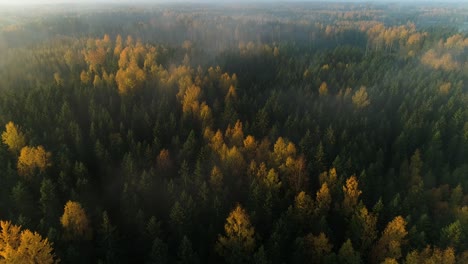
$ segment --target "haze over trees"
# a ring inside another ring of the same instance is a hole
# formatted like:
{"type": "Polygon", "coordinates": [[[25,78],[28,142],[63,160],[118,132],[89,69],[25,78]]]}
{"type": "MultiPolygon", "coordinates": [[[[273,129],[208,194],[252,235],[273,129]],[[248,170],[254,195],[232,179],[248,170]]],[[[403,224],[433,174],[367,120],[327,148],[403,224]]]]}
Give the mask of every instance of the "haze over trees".
{"type": "Polygon", "coordinates": [[[165,4],[46,6],[23,10],[12,7],[0,8],[0,262],[13,263],[428,263],[468,263],[468,64],[467,5],[461,4],[279,3],[275,4],[165,4]]]}

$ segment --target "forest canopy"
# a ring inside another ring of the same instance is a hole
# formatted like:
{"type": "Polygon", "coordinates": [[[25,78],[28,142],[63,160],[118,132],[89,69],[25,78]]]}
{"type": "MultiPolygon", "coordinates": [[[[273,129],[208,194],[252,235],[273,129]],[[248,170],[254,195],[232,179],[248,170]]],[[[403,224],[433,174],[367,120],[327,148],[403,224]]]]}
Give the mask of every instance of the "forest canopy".
{"type": "Polygon", "coordinates": [[[219,4],[52,5],[24,8],[0,8],[0,230],[0,262],[13,263],[439,263],[468,263],[468,50],[467,5],[457,4],[311,3],[219,4]]]}

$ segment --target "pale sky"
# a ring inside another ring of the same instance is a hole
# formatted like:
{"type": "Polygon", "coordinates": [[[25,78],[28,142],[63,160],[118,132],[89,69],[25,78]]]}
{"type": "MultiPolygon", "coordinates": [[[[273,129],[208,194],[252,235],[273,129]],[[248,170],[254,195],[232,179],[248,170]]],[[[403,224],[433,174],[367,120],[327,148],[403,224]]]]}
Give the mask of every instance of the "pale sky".
{"type": "MultiPolygon", "coordinates": [[[[239,1],[225,0],[0,0],[0,4],[16,5],[31,4],[59,4],[70,3],[75,4],[84,3],[88,4],[93,3],[95,4],[100,3],[144,3],[160,3],[183,2],[191,2],[189,3],[198,2],[206,3],[208,2],[221,3],[219,2],[225,3],[248,2],[250,3],[255,2],[262,2],[266,3],[271,2],[334,2],[407,2],[409,1],[405,0],[252,0],[243,0],[239,1]]],[[[421,2],[436,3],[434,2],[442,3],[451,2],[468,3],[468,0],[413,0],[410,2],[421,2]]]]}

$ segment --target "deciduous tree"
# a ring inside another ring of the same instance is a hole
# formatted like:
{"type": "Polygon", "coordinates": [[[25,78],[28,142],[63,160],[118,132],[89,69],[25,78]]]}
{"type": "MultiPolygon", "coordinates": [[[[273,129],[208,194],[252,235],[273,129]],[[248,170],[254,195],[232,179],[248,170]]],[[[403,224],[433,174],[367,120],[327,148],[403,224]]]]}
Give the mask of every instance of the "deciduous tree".
{"type": "Polygon", "coordinates": [[[61,224],[65,231],[64,238],[68,240],[87,240],[91,238],[91,228],[89,222],[88,217],[85,211],[82,207],[80,203],[72,201],[68,201],[65,205],[63,214],[60,219],[61,224]]]}
{"type": "Polygon", "coordinates": [[[216,247],[217,253],[223,256],[228,263],[244,263],[249,259],[255,248],[255,240],[254,236],[255,232],[254,227],[251,225],[249,217],[246,211],[239,205],[231,212],[226,220],[226,223],[224,227],[225,231],[225,235],[220,235],[216,247]]]}
{"type": "Polygon", "coordinates": [[[17,125],[10,121],[10,122],[6,124],[5,129],[5,130],[2,134],[2,142],[8,146],[9,150],[16,154],[26,145],[26,140],[25,136],[17,125]]]}

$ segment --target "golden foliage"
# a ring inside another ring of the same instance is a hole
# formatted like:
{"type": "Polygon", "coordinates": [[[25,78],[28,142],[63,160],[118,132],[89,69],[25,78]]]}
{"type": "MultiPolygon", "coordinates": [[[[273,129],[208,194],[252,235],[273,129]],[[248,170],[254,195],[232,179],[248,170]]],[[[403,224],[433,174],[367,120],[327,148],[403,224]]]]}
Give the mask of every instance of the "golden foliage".
{"type": "Polygon", "coordinates": [[[209,106],[204,102],[201,103],[200,109],[199,118],[202,123],[202,126],[205,127],[211,127],[213,124],[213,117],[212,112],[209,106]]]}
{"type": "Polygon", "coordinates": [[[359,190],[358,185],[358,181],[355,175],[352,176],[346,180],[346,185],[342,187],[343,193],[344,194],[343,207],[345,213],[351,213],[357,205],[359,197],[362,193],[363,192],[359,190]]]}
{"type": "Polygon", "coordinates": [[[26,146],[21,149],[20,155],[18,159],[17,167],[19,175],[27,178],[31,177],[35,172],[37,170],[44,172],[47,167],[51,166],[50,158],[52,153],[46,152],[43,146],[31,147],[26,146]]]}
{"type": "Polygon", "coordinates": [[[61,224],[65,231],[65,239],[76,240],[84,239],[86,240],[91,239],[91,230],[87,215],[79,202],[68,201],[64,208],[64,212],[60,219],[61,224]]]}
{"type": "Polygon", "coordinates": [[[38,233],[34,232],[34,233],[27,229],[22,231],[20,226],[12,225],[11,222],[0,221],[1,232],[0,235],[0,263],[40,263],[42,264],[55,263],[53,249],[47,238],[43,239],[38,233]]]}
{"type": "Polygon", "coordinates": [[[456,259],[454,249],[450,247],[444,250],[435,247],[431,249],[431,246],[427,246],[425,249],[420,252],[415,250],[411,252],[406,256],[405,263],[409,264],[444,263],[445,264],[456,264],[456,259]]]}
{"type": "Polygon", "coordinates": [[[353,96],[352,97],[352,101],[355,106],[359,109],[365,108],[366,107],[370,104],[370,100],[368,97],[367,90],[366,92],[366,87],[362,86],[361,86],[359,90],[355,92],[353,96]]]}
{"type": "Polygon", "coordinates": [[[393,258],[385,258],[385,260],[380,264],[399,264],[397,260],[393,258]]]}
{"type": "Polygon", "coordinates": [[[254,236],[255,232],[254,227],[251,225],[249,217],[245,210],[238,204],[235,209],[231,212],[226,220],[226,224],[224,226],[225,232],[225,236],[219,236],[218,241],[216,245],[216,249],[218,253],[222,256],[228,257],[230,255],[235,251],[239,251],[246,254],[251,254],[255,248],[255,240],[254,236]]]}
{"type": "Polygon", "coordinates": [[[167,173],[168,172],[172,169],[173,164],[170,155],[169,150],[165,149],[162,149],[156,159],[156,166],[158,170],[159,171],[167,173]]]}
{"type": "Polygon", "coordinates": [[[91,78],[89,74],[85,71],[83,70],[80,75],[80,79],[83,84],[88,84],[90,82],[91,78]]]}
{"type": "Polygon", "coordinates": [[[327,183],[328,187],[333,190],[336,188],[338,180],[337,172],[335,168],[331,168],[328,172],[326,171],[322,172],[319,176],[319,182],[320,184],[327,183]]]}
{"type": "Polygon", "coordinates": [[[376,245],[374,247],[372,253],[372,257],[375,263],[379,263],[387,258],[393,258],[396,260],[402,258],[401,247],[405,242],[405,238],[408,233],[406,230],[406,222],[401,216],[397,216],[387,225],[376,245]]]}
{"type": "Polygon", "coordinates": [[[238,119],[234,127],[232,128],[231,128],[230,124],[226,130],[225,135],[226,140],[233,146],[241,147],[243,144],[244,135],[243,130],[242,121],[241,123],[238,119]]]}
{"type": "Polygon", "coordinates": [[[95,88],[100,87],[101,87],[103,82],[102,81],[102,80],[97,73],[94,78],[93,85],[95,88]]]}
{"type": "Polygon", "coordinates": [[[220,130],[216,130],[218,131],[211,137],[210,142],[210,146],[213,150],[219,154],[221,154],[222,149],[224,144],[224,140],[223,135],[220,130]]]}
{"type": "Polygon", "coordinates": [[[328,86],[326,82],[322,82],[322,83],[319,88],[319,94],[320,96],[324,96],[328,94],[328,86]]]}
{"type": "Polygon", "coordinates": [[[306,187],[308,182],[308,178],[305,157],[301,156],[296,159],[289,157],[286,159],[285,166],[281,166],[280,168],[287,178],[289,184],[296,193],[302,190],[306,187]]]}
{"type": "Polygon", "coordinates": [[[199,101],[201,94],[201,88],[195,85],[190,85],[186,90],[183,97],[182,104],[183,112],[185,113],[189,113],[198,114],[200,105],[199,101]]]}
{"type": "Polygon", "coordinates": [[[117,35],[115,43],[114,53],[114,57],[115,55],[116,57],[120,55],[122,51],[122,39],[121,35],[117,35]]]}
{"type": "Polygon", "coordinates": [[[235,100],[237,98],[237,94],[236,89],[232,84],[229,88],[229,89],[225,97],[225,101],[227,102],[233,100],[235,100]]]}
{"type": "Polygon", "coordinates": [[[279,48],[277,47],[275,47],[273,51],[273,53],[274,57],[278,57],[280,53],[279,48]]]}
{"type": "Polygon", "coordinates": [[[275,191],[279,190],[282,184],[277,173],[273,168],[269,170],[267,175],[266,176],[263,180],[263,181],[265,185],[269,190],[273,190],[275,191]]]}
{"type": "Polygon", "coordinates": [[[279,166],[284,163],[286,162],[288,157],[294,158],[296,154],[296,150],[295,145],[287,140],[285,140],[281,137],[279,137],[276,142],[274,146],[273,152],[273,156],[275,163],[279,166]]]}
{"type": "MultiPolygon", "coordinates": [[[[144,71],[138,66],[135,60],[133,60],[128,63],[128,68],[121,67],[117,72],[115,78],[118,88],[120,94],[127,94],[132,91],[136,89],[141,88],[146,79],[146,75],[144,71]]],[[[120,59],[119,62],[120,65],[120,59]]]]}
{"type": "Polygon", "coordinates": [[[56,85],[60,86],[63,85],[64,81],[59,72],[55,72],[53,76],[54,76],[54,80],[56,84],[56,85]]]}
{"type": "Polygon", "coordinates": [[[326,214],[330,208],[331,202],[331,195],[327,183],[323,183],[319,191],[317,192],[316,197],[316,207],[315,214],[319,216],[326,215],[326,214]]]}
{"type": "Polygon", "coordinates": [[[448,94],[450,90],[452,85],[451,86],[451,82],[446,82],[442,84],[439,87],[439,92],[442,94],[448,94]]]}
{"type": "Polygon", "coordinates": [[[452,54],[448,53],[442,54],[441,55],[437,53],[434,49],[432,49],[428,51],[421,57],[421,62],[435,69],[442,69],[448,71],[452,71],[460,67],[460,64],[453,58],[452,54]]]}
{"type": "Polygon", "coordinates": [[[224,154],[223,152],[222,159],[225,165],[226,165],[226,169],[236,176],[240,176],[245,170],[245,165],[246,167],[245,161],[242,155],[236,146],[233,147],[229,149],[227,149],[224,154]]]}
{"type": "Polygon", "coordinates": [[[303,191],[302,191],[297,195],[296,195],[294,203],[294,208],[297,214],[301,221],[310,221],[311,216],[313,215],[314,209],[314,202],[311,196],[307,194],[303,191]]]}
{"type": "Polygon", "coordinates": [[[7,145],[10,151],[14,153],[18,153],[26,144],[26,139],[24,134],[22,133],[20,128],[12,122],[10,120],[5,126],[5,130],[2,134],[2,142],[7,145]]]}

